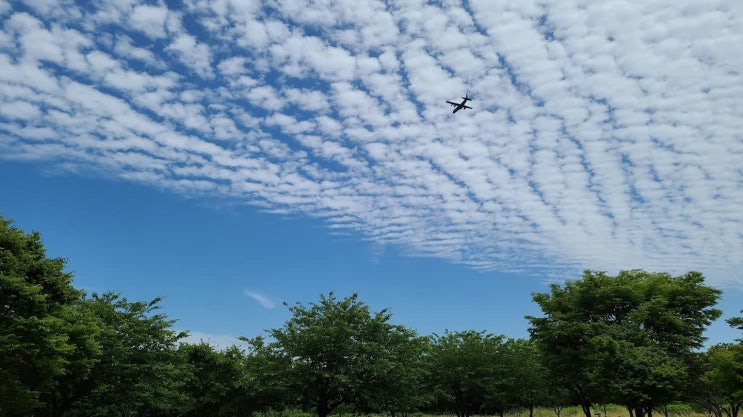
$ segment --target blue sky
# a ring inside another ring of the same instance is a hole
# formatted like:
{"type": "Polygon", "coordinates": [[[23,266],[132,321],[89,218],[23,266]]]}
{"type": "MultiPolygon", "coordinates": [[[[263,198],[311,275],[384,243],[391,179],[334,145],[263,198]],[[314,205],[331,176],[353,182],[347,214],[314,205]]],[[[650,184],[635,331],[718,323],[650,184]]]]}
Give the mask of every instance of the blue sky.
{"type": "MultiPolygon", "coordinates": [[[[375,1],[275,1],[87,2],[36,0],[0,3],[0,212],[26,230],[40,230],[51,255],[67,257],[77,285],[92,291],[119,290],[132,300],[166,295],[165,311],[185,328],[216,343],[281,325],[288,315],[281,302],[308,302],[333,289],[341,296],[355,292],[374,309],[389,307],[398,321],[426,333],[480,328],[514,337],[526,337],[525,315],[539,313],[529,293],[546,290],[549,282],[579,278],[581,269],[617,270],[636,268],[680,274],[692,269],[703,271],[710,284],[726,290],[721,306],[727,318],[743,308],[743,77],[742,73],[743,12],[735,2],[659,1],[641,5],[624,2],[375,1]],[[472,109],[453,114],[446,102],[466,93],[473,97],[472,109]]],[[[714,326],[710,339],[727,342],[738,336],[723,323],[714,326]]]]}

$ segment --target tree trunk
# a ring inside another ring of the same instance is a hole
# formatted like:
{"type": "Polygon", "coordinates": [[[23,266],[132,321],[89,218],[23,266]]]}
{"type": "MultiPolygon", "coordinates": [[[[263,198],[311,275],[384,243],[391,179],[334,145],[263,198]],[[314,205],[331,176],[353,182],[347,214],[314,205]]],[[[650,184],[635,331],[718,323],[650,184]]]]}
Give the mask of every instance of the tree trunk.
{"type": "Polygon", "coordinates": [[[322,401],[317,404],[317,416],[320,417],[327,417],[330,413],[330,409],[327,403],[322,401]]]}
{"type": "Polygon", "coordinates": [[[591,402],[580,387],[575,386],[572,388],[577,395],[582,409],[584,413],[585,417],[593,417],[591,414],[591,407],[592,403],[591,402]]]}
{"type": "Polygon", "coordinates": [[[585,417],[593,417],[591,414],[591,404],[581,400],[581,407],[585,415],[585,417]]]}

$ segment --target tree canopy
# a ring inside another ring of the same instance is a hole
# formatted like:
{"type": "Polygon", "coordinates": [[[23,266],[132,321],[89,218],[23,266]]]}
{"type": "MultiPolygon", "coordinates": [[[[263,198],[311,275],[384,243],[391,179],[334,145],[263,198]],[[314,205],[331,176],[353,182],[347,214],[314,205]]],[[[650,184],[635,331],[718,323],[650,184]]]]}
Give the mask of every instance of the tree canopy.
{"type": "Polygon", "coordinates": [[[254,340],[254,345],[264,351],[263,355],[275,363],[284,365],[279,379],[285,382],[287,389],[298,394],[297,400],[300,405],[314,409],[319,417],[324,417],[341,405],[346,404],[362,409],[392,411],[389,407],[409,407],[408,399],[399,396],[410,390],[404,386],[414,372],[413,367],[420,354],[415,348],[418,342],[415,332],[389,322],[391,316],[387,310],[371,313],[368,306],[358,300],[357,294],[339,300],[331,293],[320,297],[320,303],[298,304],[289,307],[292,316],[282,328],[274,329],[267,332],[274,341],[264,346],[254,340]]]}
{"type": "Polygon", "coordinates": [[[65,260],[60,258],[48,258],[38,232],[27,234],[13,226],[13,222],[0,218],[0,415],[27,415],[41,404],[41,397],[54,389],[56,379],[72,372],[73,368],[79,368],[84,374],[90,366],[78,353],[89,349],[96,330],[87,331],[79,329],[86,321],[81,321],[75,306],[82,300],[83,292],[72,287],[72,275],[64,272],[65,260]]]}
{"type": "Polygon", "coordinates": [[[94,384],[82,384],[71,408],[84,415],[113,416],[122,413],[126,415],[133,414],[163,413],[179,409],[188,403],[187,398],[183,395],[187,369],[182,363],[177,353],[178,341],[187,334],[172,330],[173,321],[164,314],[158,313],[160,297],[149,301],[131,302],[117,293],[107,292],[100,295],[94,293],[84,304],[99,320],[100,331],[97,339],[101,352],[91,370],[90,379],[94,384]]]}
{"type": "Polygon", "coordinates": [[[704,340],[703,330],[722,313],[714,307],[721,291],[704,285],[704,277],[696,271],[677,277],[666,274],[633,270],[621,272],[615,277],[599,272],[586,271],[581,280],[551,285],[549,293],[535,293],[533,298],[541,307],[545,317],[529,317],[531,324],[529,331],[533,339],[539,343],[554,377],[562,380],[573,390],[587,417],[591,417],[590,406],[597,402],[606,403],[611,401],[623,403],[639,417],[670,401],[684,383],[683,364],[691,358],[692,351],[701,347],[704,340]]]}
{"type": "MultiPolygon", "coordinates": [[[[738,329],[743,330],[743,317],[733,317],[727,320],[727,321],[730,326],[738,329]]],[[[743,313],[743,309],[739,312],[743,313]]]]}
{"type": "Polygon", "coordinates": [[[455,413],[459,417],[469,417],[473,415],[503,410],[507,395],[503,386],[506,375],[504,345],[504,338],[484,332],[467,331],[447,332],[440,336],[434,336],[428,361],[430,378],[438,403],[436,408],[455,413]]]}

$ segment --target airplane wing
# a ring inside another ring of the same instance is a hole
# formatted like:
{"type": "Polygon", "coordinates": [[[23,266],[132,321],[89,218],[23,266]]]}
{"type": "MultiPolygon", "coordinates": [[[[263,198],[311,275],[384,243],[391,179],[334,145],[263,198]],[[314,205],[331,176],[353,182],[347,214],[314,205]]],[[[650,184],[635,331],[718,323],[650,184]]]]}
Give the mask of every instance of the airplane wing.
{"type": "Polygon", "coordinates": [[[468,109],[472,109],[472,107],[464,105],[463,104],[463,108],[468,109]]]}
{"type": "Polygon", "coordinates": [[[445,101],[449,104],[455,106],[459,106],[460,103],[450,102],[452,101],[445,101]]]}

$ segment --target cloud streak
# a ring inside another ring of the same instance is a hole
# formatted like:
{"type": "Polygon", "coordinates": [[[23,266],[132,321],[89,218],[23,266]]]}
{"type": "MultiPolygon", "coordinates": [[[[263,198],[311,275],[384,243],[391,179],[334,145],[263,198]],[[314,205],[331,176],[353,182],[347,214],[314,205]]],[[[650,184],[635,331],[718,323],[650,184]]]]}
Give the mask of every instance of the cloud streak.
{"type": "Polygon", "coordinates": [[[222,196],[272,211],[313,216],[327,223],[329,231],[345,230],[381,245],[394,245],[412,255],[438,257],[477,268],[509,271],[590,268],[609,270],[634,267],[677,272],[698,268],[719,281],[743,281],[743,137],[743,57],[736,51],[743,42],[743,12],[731,2],[586,3],[578,0],[555,3],[470,1],[459,5],[435,5],[413,0],[390,3],[367,1],[249,3],[227,0],[205,2],[193,0],[174,10],[162,5],[98,4],[84,9],[75,4],[14,3],[0,10],[0,158],[41,162],[76,171],[98,172],[189,195],[222,196]],[[475,98],[474,109],[452,115],[444,101],[468,93],[475,98]]]}
{"type": "Polygon", "coordinates": [[[276,307],[275,302],[268,297],[258,292],[249,290],[244,290],[244,294],[248,297],[258,302],[262,306],[268,309],[272,309],[276,307]]]}

